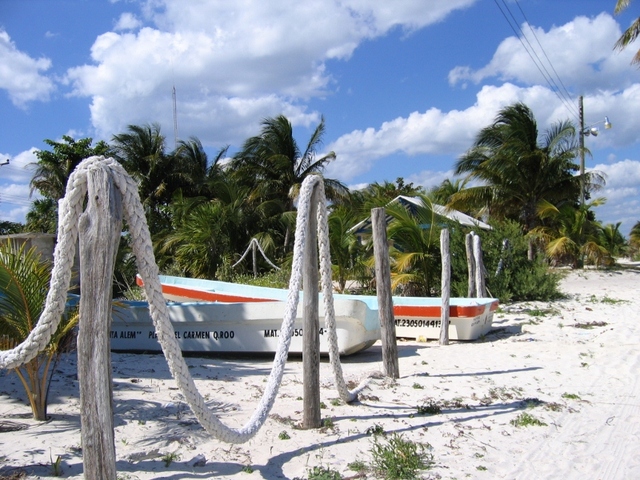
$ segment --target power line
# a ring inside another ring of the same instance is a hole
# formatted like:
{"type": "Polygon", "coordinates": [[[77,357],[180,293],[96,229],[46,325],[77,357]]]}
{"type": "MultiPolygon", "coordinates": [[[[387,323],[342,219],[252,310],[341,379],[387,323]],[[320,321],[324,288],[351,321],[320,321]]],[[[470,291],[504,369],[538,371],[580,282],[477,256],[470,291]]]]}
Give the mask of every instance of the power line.
{"type": "MultiPolygon", "coordinates": [[[[510,9],[504,0],[502,2],[504,9],[497,0],[494,1],[496,5],[538,70],[549,86],[550,88],[568,110],[574,116],[578,117],[575,106],[558,75],[550,60],[539,41],[538,44],[543,53],[563,88],[560,88],[538,55],[519,25],[510,9]],[[509,15],[504,11],[506,10],[509,15]]],[[[529,23],[525,16],[525,20],[533,33],[529,23]]],[[[519,8],[522,13],[522,9],[518,3],[519,8]]]]}
{"type": "Polygon", "coordinates": [[[519,0],[514,0],[519,9],[539,47],[556,77],[561,86],[565,99],[568,99],[569,109],[572,114],[579,120],[579,113],[575,106],[573,101],[571,101],[571,95],[562,81],[562,80],[546,52],[539,40],[528,19],[518,1],[519,0]]]}

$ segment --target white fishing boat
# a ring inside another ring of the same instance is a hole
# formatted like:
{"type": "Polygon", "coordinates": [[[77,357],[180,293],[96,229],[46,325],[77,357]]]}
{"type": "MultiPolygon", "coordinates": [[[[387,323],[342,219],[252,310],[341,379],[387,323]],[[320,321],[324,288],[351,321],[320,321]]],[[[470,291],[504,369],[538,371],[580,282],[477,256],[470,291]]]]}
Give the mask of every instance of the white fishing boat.
{"type": "MultiPolygon", "coordinates": [[[[257,302],[261,303],[275,300],[285,301],[289,290],[255,286],[218,281],[161,275],[160,279],[163,294],[167,300],[184,301],[257,302]]],[[[439,338],[441,326],[441,299],[432,297],[406,297],[392,296],[397,337],[425,340],[439,338]]],[[[498,306],[498,300],[493,298],[467,298],[455,297],[450,299],[449,315],[450,319],[449,336],[450,340],[475,340],[489,332],[492,327],[493,315],[498,306]]],[[[377,314],[378,308],[377,296],[334,294],[335,300],[357,300],[363,302],[377,314]]],[[[138,285],[144,284],[138,276],[138,285]]]]}
{"type": "MultiPolygon", "coordinates": [[[[184,302],[168,304],[169,316],[175,332],[175,336],[184,353],[272,353],[276,351],[286,306],[285,302],[271,301],[267,302],[226,303],[216,302],[184,302]]],[[[111,349],[115,351],[154,352],[162,350],[151,318],[147,302],[127,301],[115,304],[111,328],[111,349]]],[[[339,351],[341,355],[349,355],[368,348],[380,338],[380,328],[377,313],[371,310],[363,301],[335,301],[334,307],[339,351]]],[[[298,307],[289,353],[301,353],[303,333],[302,306],[298,307]]],[[[320,324],[319,333],[321,353],[328,353],[328,334],[324,324],[324,308],[320,305],[320,324]]]]}

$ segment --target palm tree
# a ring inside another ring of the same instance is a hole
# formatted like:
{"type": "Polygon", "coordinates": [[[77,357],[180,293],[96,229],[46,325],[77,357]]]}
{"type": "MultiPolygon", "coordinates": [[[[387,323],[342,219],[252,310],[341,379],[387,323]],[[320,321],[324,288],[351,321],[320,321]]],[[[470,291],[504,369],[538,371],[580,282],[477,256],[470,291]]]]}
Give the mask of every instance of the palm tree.
{"type": "Polygon", "coordinates": [[[602,229],[599,223],[591,219],[591,208],[604,204],[604,198],[598,198],[589,203],[582,204],[577,207],[566,204],[559,208],[548,202],[542,201],[539,207],[539,214],[542,219],[550,219],[552,226],[540,226],[533,229],[529,234],[541,239],[546,245],[546,255],[555,263],[567,263],[574,267],[582,267],[585,259],[596,265],[603,264],[611,254],[601,245],[599,236],[602,229]]]}
{"type": "Polygon", "coordinates": [[[220,162],[226,155],[229,147],[227,146],[220,149],[210,164],[208,157],[200,140],[193,136],[187,141],[180,140],[172,156],[179,165],[180,174],[184,183],[182,188],[184,196],[198,196],[203,195],[210,199],[212,194],[211,189],[215,189],[215,184],[223,174],[223,172],[220,162]]]}
{"type": "MultiPolygon", "coordinates": [[[[542,143],[538,143],[537,123],[530,109],[521,102],[501,109],[493,124],[480,131],[472,148],[459,159],[455,166],[455,174],[467,174],[467,180],[481,181],[481,185],[464,189],[453,195],[449,206],[464,211],[478,210],[488,213],[495,220],[511,219],[520,222],[525,233],[530,231],[540,223],[537,211],[540,202],[545,201],[557,206],[576,203],[580,193],[580,177],[575,175],[580,167],[574,162],[579,148],[575,139],[575,127],[567,121],[554,124],[542,137],[542,143]]],[[[594,191],[605,182],[603,177],[594,171],[585,174],[586,191],[594,191]]]]}
{"type": "MultiPolygon", "coordinates": [[[[636,40],[640,34],[640,16],[631,25],[622,35],[614,45],[614,50],[621,51],[636,40]]],[[[619,14],[629,6],[631,0],[617,0],[614,12],[615,14],[619,14]]],[[[640,65],[640,49],[638,51],[632,60],[632,64],[636,64],[640,65]]]]}
{"type": "MultiPolygon", "coordinates": [[[[51,278],[51,265],[41,260],[39,255],[34,248],[25,251],[24,246],[18,247],[12,242],[5,242],[0,245],[0,349],[12,348],[25,340],[38,321],[43,311],[51,278]]],[[[35,420],[43,421],[47,419],[47,395],[58,355],[64,348],[78,320],[77,314],[68,314],[62,320],[46,349],[30,361],[20,367],[14,369],[26,391],[35,420]]]]}
{"type": "MultiPolygon", "coordinates": [[[[258,194],[265,198],[276,196],[283,200],[287,198],[291,211],[303,181],[308,175],[321,174],[329,163],[337,157],[333,151],[317,159],[316,150],[321,146],[325,128],[324,117],[312,134],[304,150],[302,152],[293,136],[293,126],[285,116],[280,115],[276,117],[263,120],[261,134],[247,140],[232,162],[232,168],[238,172],[242,178],[248,178],[255,182],[253,186],[258,194]]],[[[335,199],[347,193],[347,188],[337,180],[325,179],[325,189],[329,199],[335,199]]]]}
{"type": "Polygon", "coordinates": [[[128,126],[128,133],[114,135],[112,139],[112,147],[115,157],[138,183],[140,197],[146,212],[150,230],[153,235],[169,227],[170,221],[168,217],[167,208],[175,191],[183,187],[187,188],[193,184],[189,169],[184,167],[184,163],[165,152],[165,137],[162,135],[158,124],[148,124],[143,126],[133,125],[128,126]]]}
{"type": "Polygon", "coordinates": [[[615,263],[614,257],[619,257],[625,254],[627,249],[627,243],[623,235],[620,231],[620,229],[622,222],[618,222],[615,224],[608,224],[603,227],[600,233],[600,244],[606,249],[610,256],[611,263],[615,263]]]}
{"type": "Polygon", "coordinates": [[[354,277],[353,272],[360,266],[361,254],[363,249],[360,244],[355,234],[349,230],[356,224],[358,219],[353,214],[351,210],[343,206],[339,206],[331,211],[328,218],[329,238],[332,265],[333,277],[338,282],[338,290],[340,293],[344,292],[347,280],[354,277]]]}
{"type": "Polygon", "coordinates": [[[51,198],[45,198],[43,199],[38,199],[33,201],[30,209],[26,216],[26,225],[25,230],[30,232],[57,233],[58,209],[58,202],[51,198]]]}
{"type": "Polygon", "coordinates": [[[400,285],[404,285],[404,293],[413,296],[433,296],[437,277],[439,279],[439,236],[441,224],[443,220],[434,213],[431,201],[426,195],[419,195],[423,205],[410,210],[401,204],[395,204],[387,207],[386,212],[393,218],[388,227],[388,238],[392,245],[390,252],[393,261],[391,266],[392,272],[392,288],[396,288],[400,285]]]}
{"type": "Polygon", "coordinates": [[[466,188],[469,179],[456,179],[452,182],[451,179],[445,179],[441,184],[433,188],[429,191],[429,195],[433,200],[435,202],[439,204],[446,205],[450,202],[453,196],[466,188]]]}
{"type": "Polygon", "coordinates": [[[630,231],[629,240],[629,256],[634,259],[640,250],[640,220],[634,224],[630,231]]]}
{"type": "MultiPolygon", "coordinates": [[[[324,117],[312,134],[304,150],[300,149],[293,135],[292,125],[285,116],[280,115],[274,118],[266,118],[262,123],[262,129],[259,135],[248,139],[232,161],[231,168],[235,177],[252,189],[251,200],[259,203],[276,200],[283,206],[283,213],[292,211],[302,183],[307,176],[315,174],[321,175],[329,162],[335,159],[335,153],[331,152],[318,158],[316,153],[321,144],[325,129],[324,117]]],[[[348,193],[348,189],[337,180],[324,178],[325,190],[328,199],[335,200],[348,193]]],[[[285,236],[285,248],[287,247],[290,229],[288,227],[285,236]]]]}
{"type": "Polygon", "coordinates": [[[166,234],[158,242],[158,256],[182,274],[198,278],[216,278],[218,269],[222,264],[225,257],[231,257],[241,248],[245,248],[256,230],[250,230],[259,224],[259,212],[247,207],[248,190],[236,184],[231,178],[228,182],[218,182],[217,198],[208,200],[203,197],[193,198],[185,198],[178,194],[174,198],[169,209],[172,223],[166,234]]]}

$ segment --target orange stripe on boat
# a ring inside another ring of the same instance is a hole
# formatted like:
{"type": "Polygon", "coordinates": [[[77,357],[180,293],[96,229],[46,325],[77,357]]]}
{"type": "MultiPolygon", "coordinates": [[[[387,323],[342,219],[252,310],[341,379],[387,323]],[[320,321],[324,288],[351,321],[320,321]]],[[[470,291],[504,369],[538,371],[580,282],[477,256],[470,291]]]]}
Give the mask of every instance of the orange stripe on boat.
{"type": "MultiPolygon", "coordinates": [[[[439,305],[428,306],[410,305],[394,305],[393,310],[395,316],[402,317],[432,317],[441,318],[441,306],[439,305]]],[[[475,317],[485,313],[486,304],[482,305],[471,305],[467,306],[459,305],[451,305],[449,311],[450,317],[475,317]]],[[[490,307],[492,311],[497,310],[498,302],[491,302],[490,307]]]]}
{"type": "MultiPolygon", "coordinates": [[[[186,298],[196,301],[223,302],[233,303],[244,302],[274,302],[274,299],[258,298],[230,294],[222,292],[217,292],[194,289],[190,287],[184,287],[167,284],[161,284],[163,294],[186,298]]],[[[140,276],[136,276],[136,282],[140,287],[145,286],[143,281],[140,276]]]]}
{"type": "Polygon", "coordinates": [[[170,295],[178,296],[192,299],[198,301],[213,301],[234,303],[239,302],[272,302],[277,301],[272,299],[258,298],[237,295],[233,295],[225,293],[200,290],[195,290],[192,288],[188,288],[163,284],[162,289],[163,293],[170,295]]]}

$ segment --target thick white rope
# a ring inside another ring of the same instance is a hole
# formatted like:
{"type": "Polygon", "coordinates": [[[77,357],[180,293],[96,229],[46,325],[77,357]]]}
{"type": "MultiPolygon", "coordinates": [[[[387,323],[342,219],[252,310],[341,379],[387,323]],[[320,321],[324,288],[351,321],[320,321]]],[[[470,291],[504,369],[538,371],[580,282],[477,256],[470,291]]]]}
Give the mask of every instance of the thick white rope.
{"type": "Polygon", "coordinates": [[[319,176],[308,177],[303,183],[300,196],[292,270],[285,312],[272,369],[263,396],[250,420],[241,429],[233,429],[225,425],[208,409],[191,376],[175,336],[161,288],[158,268],[155,262],[148,228],[138,193],[137,185],[118,162],[110,158],[90,157],[82,162],[70,176],[65,197],[60,204],[58,242],[55,250],[51,284],[43,313],[38,323],[24,342],[11,350],[0,352],[0,368],[14,368],[30,360],[45,348],[58,325],[65,306],[78,234],[78,223],[87,189],[87,171],[101,167],[110,170],[114,182],[122,194],[125,218],[129,225],[139,273],[143,280],[152,319],[171,372],[187,402],[203,427],[218,438],[229,443],[243,443],[253,437],[264,423],[273,405],[283,375],[294,325],[302,280],[302,268],[305,234],[309,213],[311,195],[314,187],[319,188],[318,229],[322,282],[325,306],[325,320],[329,337],[329,353],[340,397],[345,401],[353,401],[364,385],[351,392],[346,387],[339,360],[333,302],[326,205],[324,186],[319,176]]]}
{"type": "Polygon", "coordinates": [[[267,261],[267,263],[275,269],[280,271],[280,267],[276,266],[266,255],[257,239],[254,236],[251,240],[247,248],[244,253],[241,257],[236,263],[231,266],[234,268],[238,265],[245,259],[253,245],[256,245],[263,258],[267,261]]]}

